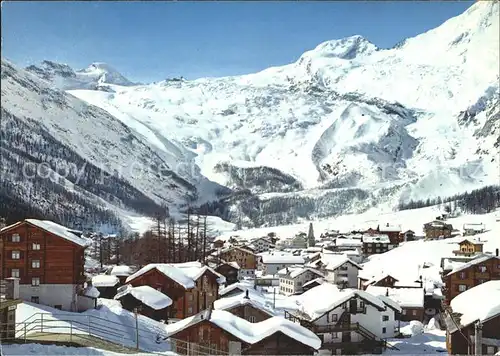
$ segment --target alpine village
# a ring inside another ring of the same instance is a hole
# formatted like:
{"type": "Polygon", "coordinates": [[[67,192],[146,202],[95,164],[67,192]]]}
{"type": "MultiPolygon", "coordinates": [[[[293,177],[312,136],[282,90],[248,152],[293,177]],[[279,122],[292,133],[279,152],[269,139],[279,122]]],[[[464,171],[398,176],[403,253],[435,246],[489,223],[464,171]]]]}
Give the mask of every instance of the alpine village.
{"type": "Polygon", "coordinates": [[[452,354],[475,354],[494,355],[500,351],[500,250],[485,251],[483,237],[488,230],[484,224],[465,224],[458,229],[446,220],[449,214],[445,213],[422,226],[423,235],[387,222],[354,231],[325,230],[318,234],[311,222],[307,232],[299,231],[293,236],[278,238],[275,233],[247,238],[235,235],[209,236],[205,217],[191,216],[182,232],[159,222],[143,236],[126,237],[78,231],[47,220],[27,219],[8,225],[4,223],[0,231],[1,305],[1,339],[4,344],[30,341],[71,345],[86,345],[99,340],[111,350],[151,351],[149,344],[180,354],[213,355],[265,354],[270,355],[314,355],[318,353],[336,355],[397,353],[399,340],[417,335],[429,327],[445,332],[447,353],[452,354]],[[442,257],[440,266],[421,265],[420,274],[403,279],[391,272],[371,273],[364,267],[369,259],[402,249],[406,243],[417,242],[449,241],[454,247],[452,254],[442,257]],[[439,267],[441,281],[427,279],[425,271],[439,267]],[[120,317],[109,320],[109,311],[115,308],[122,310],[120,317]]]}

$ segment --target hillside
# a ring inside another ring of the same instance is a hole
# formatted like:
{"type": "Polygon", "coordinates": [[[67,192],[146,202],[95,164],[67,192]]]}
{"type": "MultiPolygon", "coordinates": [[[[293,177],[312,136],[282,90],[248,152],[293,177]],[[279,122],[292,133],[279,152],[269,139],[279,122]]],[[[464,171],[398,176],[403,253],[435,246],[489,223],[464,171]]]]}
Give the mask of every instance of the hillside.
{"type": "MultiPolygon", "coordinates": [[[[29,71],[48,80],[52,88],[61,88],[82,101],[100,108],[118,121],[153,154],[165,162],[174,182],[173,193],[167,182],[153,178],[147,182],[124,177],[130,184],[156,203],[181,204],[185,202],[181,192],[199,192],[190,200],[194,205],[223,198],[209,212],[243,226],[251,227],[289,224],[305,219],[326,218],[343,214],[361,213],[375,207],[380,210],[389,209],[404,201],[451,195],[498,182],[500,138],[499,77],[499,2],[482,1],[476,3],[464,13],[423,34],[408,39],[391,49],[380,49],[361,36],[328,41],[301,55],[296,62],[257,73],[234,77],[170,80],[144,85],[135,85],[109,66],[101,63],[82,71],[55,64],[28,67],[29,71]],[[91,86],[82,76],[92,73],[91,86]]],[[[124,159],[129,151],[116,152],[115,164],[124,159]]],[[[91,159],[100,164],[109,159],[97,155],[91,159]]],[[[65,141],[69,138],[59,130],[57,140],[65,141]]],[[[95,150],[108,150],[97,143],[95,150]]]]}

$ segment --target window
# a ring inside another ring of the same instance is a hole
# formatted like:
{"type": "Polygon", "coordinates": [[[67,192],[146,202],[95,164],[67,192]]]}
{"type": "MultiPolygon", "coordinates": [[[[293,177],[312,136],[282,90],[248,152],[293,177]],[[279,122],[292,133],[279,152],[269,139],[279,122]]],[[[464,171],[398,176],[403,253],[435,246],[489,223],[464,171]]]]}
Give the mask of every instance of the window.
{"type": "Polygon", "coordinates": [[[32,260],[32,268],[40,268],[40,260],[32,260]]]}
{"type": "Polygon", "coordinates": [[[384,321],[388,321],[389,320],[389,316],[385,315],[383,315],[382,320],[384,321]]]}
{"type": "Polygon", "coordinates": [[[12,251],[11,255],[12,259],[13,259],[17,260],[21,258],[21,254],[20,251],[12,251]]]}
{"type": "Polygon", "coordinates": [[[12,237],[12,242],[20,242],[20,235],[18,234],[13,234],[12,237]]]}
{"type": "Polygon", "coordinates": [[[413,316],[416,316],[417,314],[417,310],[413,310],[412,312],[413,316]]]}
{"type": "Polygon", "coordinates": [[[466,279],[467,275],[466,272],[460,272],[459,277],[461,279],[466,279]]]}
{"type": "Polygon", "coordinates": [[[32,280],[32,286],[39,286],[40,284],[40,278],[38,277],[33,277],[32,280]]]}
{"type": "Polygon", "coordinates": [[[62,310],[62,305],[54,305],[54,308],[60,310],[62,310]]]}
{"type": "Polygon", "coordinates": [[[37,296],[32,296],[31,298],[31,302],[34,303],[39,304],[39,297],[37,296]]]}
{"type": "Polygon", "coordinates": [[[192,314],[193,312],[193,308],[192,307],[188,307],[187,311],[189,313],[187,314],[192,314]]]}
{"type": "Polygon", "coordinates": [[[467,286],[463,284],[460,284],[458,287],[459,292],[463,292],[467,290],[467,286]]]}
{"type": "Polygon", "coordinates": [[[382,333],[385,334],[386,332],[386,327],[383,327],[382,329],[382,333]]]}
{"type": "Polygon", "coordinates": [[[11,277],[18,278],[20,278],[20,270],[18,269],[12,269],[11,272],[11,277]]]}
{"type": "Polygon", "coordinates": [[[487,354],[493,355],[495,352],[495,347],[493,346],[487,346],[487,354]]]}
{"type": "Polygon", "coordinates": [[[359,303],[360,307],[360,308],[364,308],[365,306],[365,305],[364,301],[360,301],[360,305],[359,303]]]}
{"type": "Polygon", "coordinates": [[[254,316],[249,316],[247,320],[252,323],[255,323],[256,321],[256,317],[254,316]]]}
{"type": "Polygon", "coordinates": [[[484,273],[487,271],[487,267],[485,266],[479,266],[478,269],[479,267],[479,272],[484,273]]]}
{"type": "Polygon", "coordinates": [[[38,243],[33,243],[32,246],[32,250],[40,250],[41,245],[38,243]]]}
{"type": "Polygon", "coordinates": [[[407,313],[406,309],[402,309],[402,315],[406,315],[407,313]]]}
{"type": "Polygon", "coordinates": [[[332,314],[331,317],[331,321],[333,322],[337,322],[337,314],[332,314]]]}

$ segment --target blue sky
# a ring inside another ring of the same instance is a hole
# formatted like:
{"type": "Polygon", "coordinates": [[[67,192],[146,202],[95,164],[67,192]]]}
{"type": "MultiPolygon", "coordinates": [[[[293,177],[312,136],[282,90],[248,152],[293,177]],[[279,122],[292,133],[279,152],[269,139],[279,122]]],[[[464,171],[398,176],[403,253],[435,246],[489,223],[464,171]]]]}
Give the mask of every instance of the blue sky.
{"type": "Polygon", "coordinates": [[[48,59],[65,63],[79,70],[96,61],[105,62],[113,66],[130,79],[140,81],[153,81],[181,75],[190,79],[207,76],[220,76],[250,73],[270,67],[294,62],[304,52],[324,41],[360,34],[381,48],[390,47],[402,39],[424,32],[461,13],[473,3],[472,1],[420,2],[401,1],[289,2],[94,2],[43,2],[28,1],[24,2],[2,2],[2,16],[3,56],[22,66],[48,59]]]}

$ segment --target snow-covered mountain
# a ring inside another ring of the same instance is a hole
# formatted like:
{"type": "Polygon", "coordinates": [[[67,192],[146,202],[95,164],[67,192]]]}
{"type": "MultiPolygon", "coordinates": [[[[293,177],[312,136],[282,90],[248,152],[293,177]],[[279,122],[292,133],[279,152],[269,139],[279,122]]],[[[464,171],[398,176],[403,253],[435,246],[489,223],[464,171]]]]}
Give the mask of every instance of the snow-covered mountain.
{"type": "MultiPolygon", "coordinates": [[[[1,66],[2,81],[1,136],[2,141],[1,150],[2,163],[0,170],[2,179],[1,198],[27,205],[35,205],[37,210],[61,220],[68,215],[74,218],[78,217],[88,223],[88,219],[98,218],[102,221],[118,223],[113,217],[122,216],[128,212],[151,216],[160,211],[163,204],[174,211],[183,204],[194,200],[199,196],[198,184],[203,184],[203,180],[192,176],[193,165],[190,153],[173,145],[173,153],[155,148],[139,133],[128,127],[104,110],[86,103],[67,93],[49,88],[47,82],[34,75],[16,67],[2,59],[1,66]]],[[[210,190],[210,186],[206,183],[203,188],[210,190]]]]}
{"type": "MultiPolygon", "coordinates": [[[[420,199],[439,195],[444,196],[489,184],[497,184],[499,175],[500,116],[499,109],[499,2],[482,1],[475,4],[464,13],[421,35],[407,39],[391,49],[380,49],[361,36],[328,41],[305,53],[294,63],[243,76],[198,79],[193,81],[171,80],[145,85],[131,85],[112,75],[100,77],[97,84],[108,83],[105,90],[60,79],[66,73],[78,73],[69,68],[56,72],[29,70],[49,80],[53,87],[66,89],[72,95],[106,111],[144,139],[155,152],[165,153],[180,161],[187,160],[192,170],[190,176],[201,176],[234,191],[223,200],[219,213],[230,219],[252,226],[293,222],[301,218],[332,216],[341,213],[359,212],[373,206],[392,207],[401,199],[420,199]]],[[[152,193],[142,189],[145,194],[153,199],[152,193]]]]}
{"type": "Polygon", "coordinates": [[[45,59],[39,66],[33,65],[27,67],[26,70],[39,76],[48,81],[52,87],[64,90],[69,89],[81,89],[104,90],[109,90],[109,85],[131,86],[136,84],[126,78],[116,70],[107,64],[98,62],[92,63],[89,67],[76,71],[67,65],[54,62],[45,59]]]}

